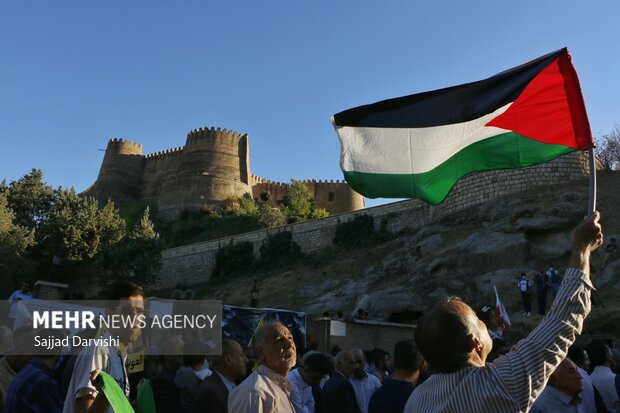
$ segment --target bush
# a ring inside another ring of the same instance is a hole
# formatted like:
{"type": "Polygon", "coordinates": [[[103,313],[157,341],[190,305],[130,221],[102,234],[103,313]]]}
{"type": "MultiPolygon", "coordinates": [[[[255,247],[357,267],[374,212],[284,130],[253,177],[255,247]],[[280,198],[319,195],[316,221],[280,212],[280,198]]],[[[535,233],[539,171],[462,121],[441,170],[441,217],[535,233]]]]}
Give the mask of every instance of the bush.
{"type": "Polygon", "coordinates": [[[232,241],[227,245],[219,248],[216,257],[215,267],[213,273],[213,278],[223,277],[233,275],[237,275],[245,271],[249,271],[253,267],[254,261],[253,244],[250,242],[242,242],[237,244],[233,244],[232,241]]]}
{"type": "Polygon", "coordinates": [[[263,242],[260,247],[260,257],[259,264],[262,266],[272,266],[278,264],[292,263],[303,257],[299,246],[293,241],[291,232],[285,231],[268,236],[263,242]]]}
{"type": "Polygon", "coordinates": [[[336,228],[336,233],[334,239],[334,244],[344,247],[352,247],[354,248],[372,245],[380,241],[383,238],[375,230],[373,217],[364,214],[362,215],[357,215],[354,219],[344,222],[339,223],[336,228]]]}

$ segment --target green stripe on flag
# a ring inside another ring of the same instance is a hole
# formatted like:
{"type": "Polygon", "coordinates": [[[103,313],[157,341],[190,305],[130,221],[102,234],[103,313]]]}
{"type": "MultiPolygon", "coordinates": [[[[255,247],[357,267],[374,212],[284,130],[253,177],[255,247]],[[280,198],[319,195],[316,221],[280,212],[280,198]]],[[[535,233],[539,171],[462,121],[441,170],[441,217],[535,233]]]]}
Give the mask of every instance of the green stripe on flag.
{"type": "Polygon", "coordinates": [[[381,174],[350,171],[344,171],[345,179],[354,190],[369,198],[418,198],[428,203],[435,205],[443,201],[452,188],[460,178],[469,173],[480,171],[525,167],[545,162],[571,152],[576,149],[562,145],[550,145],[520,135],[513,132],[507,132],[475,143],[468,146],[437,167],[427,172],[416,174],[381,174]]]}

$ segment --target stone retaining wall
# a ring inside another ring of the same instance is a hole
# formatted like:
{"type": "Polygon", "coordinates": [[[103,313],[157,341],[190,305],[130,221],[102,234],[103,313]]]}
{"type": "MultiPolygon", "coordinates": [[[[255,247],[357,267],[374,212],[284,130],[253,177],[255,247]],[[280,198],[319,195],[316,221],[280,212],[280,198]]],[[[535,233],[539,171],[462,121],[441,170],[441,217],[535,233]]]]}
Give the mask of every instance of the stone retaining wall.
{"type": "Polygon", "coordinates": [[[347,213],[333,215],[328,217],[224,238],[167,249],[162,252],[162,264],[158,288],[170,288],[179,285],[195,285],[207,281],[212,274],[218,249],[230,243],[252,242],[257,255],[261,243],[272,234],[282,231],[291,231],[294,240],[304,253],[313,252],[332,245],[337,225],[341,222],[352,219],[357,215],[364,214],[373,216],[376,228],[380,227],[383,220],[387,230],[394,233],[409,228],[416,228],[439,220],[451,214],[515,192],[519,192],[535,186],[553,184],[581,179],[588,175],[588,166],[587,155],[582,153],[573,153],[544,164],[521,169],[492,171],[470,174],[457,183],[448,197],[442,204],[435,206],[427,205],[417,200],[402,201],[347,213]]]}

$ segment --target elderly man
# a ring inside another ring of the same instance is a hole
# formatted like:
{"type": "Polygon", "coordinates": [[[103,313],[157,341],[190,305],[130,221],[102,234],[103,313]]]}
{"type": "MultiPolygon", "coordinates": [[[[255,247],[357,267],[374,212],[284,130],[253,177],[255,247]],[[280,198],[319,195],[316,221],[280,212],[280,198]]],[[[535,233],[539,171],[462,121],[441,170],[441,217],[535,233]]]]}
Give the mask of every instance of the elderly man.
{"type": "Polygon", "coordinates": [[[228,412],[251,413],[267,413],[271,412],[286,413],[294,413],[294,408],[290,399],[291,384],[287,379],[287,375],[292,367],[296,364],[296,347],[290,331],[280,323],[269,322],[257,330],[252,339],[259,365],[258,369],[253,373],[230,393],[228,401],[228,412]]]}
{"type": "Polygon", "coordinates": [[[349,380],[355,367],[355,360],[352,354],[347,351],[340,351],[335,358],[335,371],[325,383],[322,388],[321,401],[321,412],[326,413],[360,413],[360,409],[358,404],[353,386],[349,380]]]}
{"type": "Polygon", "coordinates": [[[192,408],[192,413],[201,413],[205,412],[216,413],[228,413],[228,406],[227,408],[229,394],[236,386],[235,382],[245,376],[246,372],[246,364],[248,360],[240,344],[236,341],[229,339],[224,339],[222,342],[222,355],[213,358],[214,371],[212,375],[207,377],[199,387],[194,398],[192,408]]]}
{"type": "Polygon", "coordinates": [[[425,359],[438,373],[430,377],[412,392],[405,409],[406,413],[420,412],[499,413],[528,412],[550,375],[566,355],[567,350],[581,330],[584,319],[590,311],[590,293],[592,289],[589,274],[590,254],[602,244],[603,238],[598,211],[577,226],[572,236],[572,253],[567,271],[551,309],[545,318],[526,338],[518,343],[513,351],[489,364],[485,362],[492,348],[492,341],[484,324],[470,307],[457,298],[447,298],[436,305],[420,320],[416,333],[416,342],[425,359]]]}
{"type": "Polygon", "coordinates": [[[543,392],[533,405],[531,411],[533,413],[582,413],[583,411],[580,405],[581,401],[578,396],[583,389],[582,378],[577,369],[577,366],[567,357],[558,367],[550,377],[547,386],[543,392]]]}
{"type": "Polygon", "coordinates": [[[381,387],[381,381],[375,376],[366,372],[366,358],[363,351],[358,348],[350,350],[355,362],[354,368],[350,380],[354,388],[358,405],[359,405],[361,413],[367,413],[370,399],[372,395],[377,389],[381,387]]]}

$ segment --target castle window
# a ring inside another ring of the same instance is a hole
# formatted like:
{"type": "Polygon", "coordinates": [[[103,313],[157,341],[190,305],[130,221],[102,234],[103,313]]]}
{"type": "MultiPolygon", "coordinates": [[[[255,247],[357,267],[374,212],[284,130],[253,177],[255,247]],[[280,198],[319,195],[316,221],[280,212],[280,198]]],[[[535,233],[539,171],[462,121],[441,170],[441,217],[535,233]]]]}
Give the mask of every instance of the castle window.
{"type": "Polygon", "coordinates": [[[332,202],[333,201],[334,201],[335,196],[334,192],[329,192],[328,195],[328,201],[332,202]]]}

